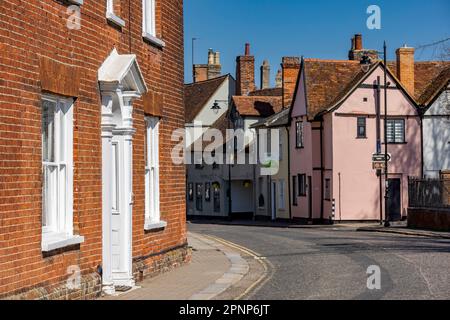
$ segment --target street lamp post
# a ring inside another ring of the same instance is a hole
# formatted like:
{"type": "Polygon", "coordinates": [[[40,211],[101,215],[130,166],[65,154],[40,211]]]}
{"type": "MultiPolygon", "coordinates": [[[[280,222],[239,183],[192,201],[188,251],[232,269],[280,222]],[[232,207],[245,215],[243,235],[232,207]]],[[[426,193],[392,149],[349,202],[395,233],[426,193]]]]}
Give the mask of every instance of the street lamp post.
{"type": "Polygon", "coordinates": [[[387,106],[388,102],[387,95],[388,90],[387,89],[387,51],[386,40],[383,47],[384,57],[384,131],[385,153],[385,222],[384,227],[390,227],[390,218],[388,204],[389,195],[388,164],[388,147],[387,122],[388,118],[387,113],[387,106]]]}

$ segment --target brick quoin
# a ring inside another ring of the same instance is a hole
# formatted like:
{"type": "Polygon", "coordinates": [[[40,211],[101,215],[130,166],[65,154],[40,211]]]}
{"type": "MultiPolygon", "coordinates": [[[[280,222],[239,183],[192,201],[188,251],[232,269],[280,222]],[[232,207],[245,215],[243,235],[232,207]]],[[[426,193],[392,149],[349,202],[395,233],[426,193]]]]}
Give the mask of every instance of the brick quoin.
{"type": "Polygon", "coordinates": [[[0,298],[93,299],[101,293],[101,280],[96,268],[102,264],[102,193],[101,100],[97,77],[98,70],[115,46],[120,54],[135,53],[151,96],[144,109],[143,99],[134,101],[134,126],[136,130],[133,143],[133,191],[135,195],[132,242],[133,270],[137,281],[190,261],[190,254],[187,245],[185,209],[185,167],[172,165],[170,153],[176,142],[171,141],[172,130],[184,127],[183,82],[184,78],[183,51],[183,0],[156,0],[156,36],[165,42],[165,48],[160,48],[142,40],[142,1],[121,0],[120,16],[127,24],[121,29],[106,21],[106,1],[85,0],[81,7],[81,30],[71,30],[66,26],[68,1],[40,0],[2,0],[0,4],[0,282],[0,298]],[[43,88],[76,94],[74,110],[74,233],[84,236],[85,240],[81,245],[67,248],[45,255],[41,252],[42,219],[41,100],[43,88]],[[144,232],[145,208],[144,110],[151,113],[157,109],[161,116],[160,135],[161,219],[168,222],[166,230],[149,233],[144,232]],[[60,290],[68,280],[67,267],[77,265],[82,271],[82,289],[77,291],[60,290]],[[63,84],[62,79],[79,79],[73,84],[63,84]]]}

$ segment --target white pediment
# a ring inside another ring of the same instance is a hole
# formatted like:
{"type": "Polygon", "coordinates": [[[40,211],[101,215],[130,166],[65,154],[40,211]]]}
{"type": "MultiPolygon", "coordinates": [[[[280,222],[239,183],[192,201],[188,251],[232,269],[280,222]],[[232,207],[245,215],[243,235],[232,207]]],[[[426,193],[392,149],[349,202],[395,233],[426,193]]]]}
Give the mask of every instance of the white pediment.
{"type": "Polygon", "coordinates": [[[123,91],[133,91],[140,95],[148,91],[145,81],[138,64],[135,54],[120,55],[115,48],[114,48],[110,55],[103,63],[98,72],[98,79],[101,85],[104,84],[113,84],[120,85],[123,91]]]}

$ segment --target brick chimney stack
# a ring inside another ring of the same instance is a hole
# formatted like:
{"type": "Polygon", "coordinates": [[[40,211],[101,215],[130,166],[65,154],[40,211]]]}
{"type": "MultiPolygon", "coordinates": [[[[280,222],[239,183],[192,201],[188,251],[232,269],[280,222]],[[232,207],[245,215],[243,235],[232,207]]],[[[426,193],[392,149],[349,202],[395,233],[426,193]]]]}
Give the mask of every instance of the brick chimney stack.
{"type": "Polygon", "coordinates": [[[360,34],[356,34],[354,38],[354,50],[363,50],[363,48],[362,35],[360,34]]]}
{"type": "Polygon", "coordinates": [[[245,46],[245,56],[238,56],[236,59],[236,94],[239,95],[245,96],[256,89],[255,80],[255,57],[250,55],[250,44],[247,43],[245,46]]]}
{"type": "Polygon", "coordinates": [[[261,71],[261,89],[266,89],[270,87],[270,73],[271,69],[268,61],[266,59],[263,63],[263,64],[260,69],[261,71]]]}
{"type": "Polygon", "coordinates": [[[282,57],[282,78],[283,100],[283,108],[286,108],[290,106],[292,102],[295,89],[300,68],[300,57],[282,57]]]}
{"type": "Polygon", "coordinates": [[[194,82],[204,81],[215,78],[220,76],[222,69],[220,61],[220,53],[216,52],[212,49],[208,49],[208,64],[198,64],[194,65],[194,82]]]}
{"type": "Polygon", "coordinates": [[[368,49],[364,49],[363,44],[363,39],[361,34],[355,34],[353,38],[351,40],[351,48],[349,52],[349,60],[354,60],[359,61],[361,60],[363,56],[368,56],[371,60],[373,62],[379,60],[378,52],[375,50],[368,49]]]}
{"type": "Polygon", "coordinates": [[[410,94],[414,95],[415,91],[415,76],[414,57],[415,49],[409,47],[405,46],[396,50],[397,62],[397,77],[407,90],[410,94]]]}

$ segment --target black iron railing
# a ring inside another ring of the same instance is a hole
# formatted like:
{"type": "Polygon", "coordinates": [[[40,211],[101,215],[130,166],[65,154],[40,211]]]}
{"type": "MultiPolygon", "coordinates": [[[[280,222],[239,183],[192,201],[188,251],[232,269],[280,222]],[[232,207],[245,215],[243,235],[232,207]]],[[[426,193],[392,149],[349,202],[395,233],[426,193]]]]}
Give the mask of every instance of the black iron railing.
{"type": "Polygon", "coordinates": [[[444,179],[429,179],[409,178],[409,207],[414,208],[450,208],[450,180],[444,179]]]}

